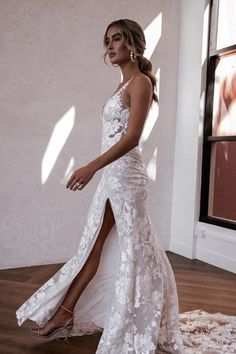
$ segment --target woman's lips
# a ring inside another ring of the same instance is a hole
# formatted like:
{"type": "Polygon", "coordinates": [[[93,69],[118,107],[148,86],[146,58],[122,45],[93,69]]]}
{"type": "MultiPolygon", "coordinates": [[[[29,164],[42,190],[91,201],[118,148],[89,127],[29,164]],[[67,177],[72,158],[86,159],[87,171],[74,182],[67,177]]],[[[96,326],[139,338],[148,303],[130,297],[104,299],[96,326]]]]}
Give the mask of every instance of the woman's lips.
{"type": "Polygon", "coordinates": [[[115,53],[110,53],[109,56],[109,58],[111,58],[115,56],[115,53]]]}

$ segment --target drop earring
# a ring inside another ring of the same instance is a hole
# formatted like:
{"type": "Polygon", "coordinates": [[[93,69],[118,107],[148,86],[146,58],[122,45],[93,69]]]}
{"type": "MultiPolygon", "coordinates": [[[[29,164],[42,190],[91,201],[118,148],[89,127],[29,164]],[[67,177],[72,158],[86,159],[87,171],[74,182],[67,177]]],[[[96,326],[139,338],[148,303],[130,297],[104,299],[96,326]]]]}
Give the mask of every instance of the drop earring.
{"type": "Polygon", "coordinates": [[[130,58],[132,62],[137,62],[138,61],[136,56],[132,50],[130,53],[130,58]]]}

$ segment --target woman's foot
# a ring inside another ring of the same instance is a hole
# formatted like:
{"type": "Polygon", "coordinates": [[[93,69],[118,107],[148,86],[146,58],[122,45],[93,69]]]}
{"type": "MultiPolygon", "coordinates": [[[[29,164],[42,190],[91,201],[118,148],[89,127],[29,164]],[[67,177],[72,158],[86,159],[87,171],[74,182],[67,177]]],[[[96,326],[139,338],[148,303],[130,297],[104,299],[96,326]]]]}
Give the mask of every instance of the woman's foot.
{"type": "Polygon", "coordinates": [[[57,311],[53,316],[42,328],[40,327],[36,327],[31,329],[31,332],[35,335],[45,337],[50,337],[55,334],[59,334],[63,336],[64,332],[67,333],[72,329],[73,323],[73,312],[62,305],[61,304],[57,311]]]}

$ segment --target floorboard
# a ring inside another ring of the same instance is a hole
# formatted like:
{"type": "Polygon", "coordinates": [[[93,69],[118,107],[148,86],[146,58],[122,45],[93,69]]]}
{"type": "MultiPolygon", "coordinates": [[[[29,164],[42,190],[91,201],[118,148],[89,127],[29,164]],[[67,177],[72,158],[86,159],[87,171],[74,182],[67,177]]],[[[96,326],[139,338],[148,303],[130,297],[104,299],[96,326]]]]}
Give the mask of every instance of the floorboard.
{"type": "MultiPolygon", "coordinates": [[[[42,284],[54,274],[61,267],[61,264],[54,265],[38,266],[4,270],[0,270],[0,286],[1,290],[0,303],[0,353],[7,354],[94,354],[101,334],[71,338],[65,343],[63,339],[45,342],[30,334],[31,321],[26,322],[23,326],[19,328],[16,323],[15,314],[16,309],[42,284]]],[[[190,311],[196,309],[201,309],[211,313],[219,312],[236,316],[236,275],[205,263],[198,260],[190,260],[186,258],[175,254],[171,252],[166,252],[173,268],[176,280],[179,297],[180,312],[190,311]]]]}

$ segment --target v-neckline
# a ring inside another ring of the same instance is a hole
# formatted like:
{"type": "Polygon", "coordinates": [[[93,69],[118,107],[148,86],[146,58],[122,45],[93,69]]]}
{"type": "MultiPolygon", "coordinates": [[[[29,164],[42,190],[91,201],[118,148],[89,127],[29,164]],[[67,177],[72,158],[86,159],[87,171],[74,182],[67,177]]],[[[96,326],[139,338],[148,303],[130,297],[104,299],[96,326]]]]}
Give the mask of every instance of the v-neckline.
{"type": "Polygon", "coordinates": [[[102,115],[104,111],[104,108],[106,104],[109,100],[113,99],[114,96],[127,84],[132,80],[135,75],[133,76],[127,81],[118,89],[114,92],[112,96],[110,96],[106,102],[104,104],[102,108],[102,115]]]}
{"type": "Polygon", "coordinates": [[[123,83],[121,87],[115,91],[111,97],[112,97],[116,94],[128,83],[129,83],[134,76],[132,76],[129,80],[124,83],[123,83]]]}

